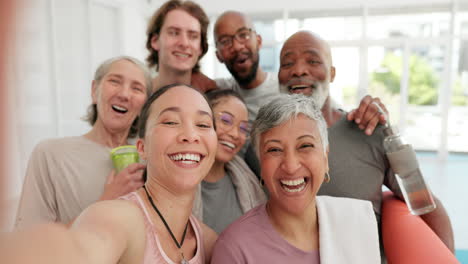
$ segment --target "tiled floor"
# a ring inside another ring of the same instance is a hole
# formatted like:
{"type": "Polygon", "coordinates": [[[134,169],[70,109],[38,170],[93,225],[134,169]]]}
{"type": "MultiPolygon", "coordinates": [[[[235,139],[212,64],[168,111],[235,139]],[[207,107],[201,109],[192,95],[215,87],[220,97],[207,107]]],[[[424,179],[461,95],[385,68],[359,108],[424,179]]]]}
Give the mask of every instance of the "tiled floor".
{"type": "Polygon", "coordinates": [[[450,154],[446,161],[442,161],[437,158],[437,154],[432,152],[418,152],[417,154],[423,174],[432,190],[435,194],[442,202],[448,213],[454,230],[455,240],[455,246],[458,251],[457,256],[461,262],[468,264],[468,174],[468,154],[450,154]]]}

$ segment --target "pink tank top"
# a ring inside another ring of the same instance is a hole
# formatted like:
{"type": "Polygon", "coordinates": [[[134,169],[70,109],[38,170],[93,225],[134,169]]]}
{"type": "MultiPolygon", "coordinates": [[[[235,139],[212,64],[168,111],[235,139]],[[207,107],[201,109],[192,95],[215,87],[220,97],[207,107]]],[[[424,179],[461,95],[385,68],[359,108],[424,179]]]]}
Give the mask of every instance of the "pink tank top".
{"type": "MultiPolygon", "coordinates": [[[[143,264],[176,264],[166,254],[163,250],[157,234],[151,221],[149,214],[140,197],[134,192],[133,192],[126,195],[119,198],[119,199],[132,201],[143,211],[145,216],[146,238],[146,244],[143,264]]],[[[191,226],[195,232],[197,247],[196,253],[193,258],[189,260],[190,264],[205,264],[205,257],[203,241],[203,234],[199,223],[197,219],[193,215],[192,214],[189,219],[191,226]]]]}

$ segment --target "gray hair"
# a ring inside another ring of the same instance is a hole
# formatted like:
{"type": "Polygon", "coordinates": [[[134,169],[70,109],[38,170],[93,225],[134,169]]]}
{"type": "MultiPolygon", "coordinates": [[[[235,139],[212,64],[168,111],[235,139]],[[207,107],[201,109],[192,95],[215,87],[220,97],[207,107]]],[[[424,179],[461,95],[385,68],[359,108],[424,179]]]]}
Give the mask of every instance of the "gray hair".
{"type": "MultiPolygon", "coordinates": [[[[111,67],[114,63],[122,60],[126,60],[134,64],[143,72],[145,79],[145,84],[148,98],[152,92],[152,79],[151,74],[149,70],[146,65],[139,60],[135,58],[128,56],[118,56],[106,60],[99,65],[94,75],[94,80],[97,86],[98,87],[103,78],[109,71],[111,67]]],[[[88,107],[86,116],[83,117],[83,120],[88,122],[92,127],[96,121],[98,116],[97,105],[93,103],[88,107]]],[[[137,132],[138,117],[132,124],[131,129],[130,127],[129,137],[135,137],[137,132]]]]}
{"type": "Polygon", "coordinates": [[[309,118],[316,121],[324,151],[326,154],[328,147],[328,139],[327,126],[320,109],[313,98],[305,96],[301,94],[279,94],[270,102],[264,105],[260,108],[256,119],[254,122],[251,134],[252,142],[255,148],[257,157],[259,157],[259,153],[260,135],[282,124],[287,121],[297,117],[299,114],[303,114],[309,118]]]}

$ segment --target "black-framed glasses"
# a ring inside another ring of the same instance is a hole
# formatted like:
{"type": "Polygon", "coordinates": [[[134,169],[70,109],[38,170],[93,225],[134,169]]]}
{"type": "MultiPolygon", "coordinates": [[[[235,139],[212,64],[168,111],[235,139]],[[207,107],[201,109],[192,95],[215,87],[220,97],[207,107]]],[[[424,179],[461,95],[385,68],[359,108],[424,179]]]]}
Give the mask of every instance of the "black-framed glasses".
{"type": "Polygon", "coordinates": [[[217,45],[221,48],[228,48],[232,47],[234,39],[240,43],[244,43],[250,39],[252,34],[251,34],[253,30],[250,28],[241,28],[233,35],[224,35],[220,37],[217,41],[217,45]]]}
{"type": "Polygon", "coordinates": [[[241,135],[248,139],[249,135],[250,137],[251,125],[248,121],[236,121],[235,117],[229,113],[225,112],[220,112],[217,114],[217,118],[219,122],[217,124],[218,128],[220,128],[226,131],[227,131],[233,128],[233,127],[238,129],[241,135]]]}

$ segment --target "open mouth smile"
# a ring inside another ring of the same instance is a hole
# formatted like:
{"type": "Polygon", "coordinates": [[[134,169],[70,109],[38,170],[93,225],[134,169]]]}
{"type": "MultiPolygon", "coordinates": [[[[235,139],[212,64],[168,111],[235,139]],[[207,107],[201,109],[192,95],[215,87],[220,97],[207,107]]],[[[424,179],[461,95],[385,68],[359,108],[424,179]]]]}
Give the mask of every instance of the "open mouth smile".
{"type": "Polygon", "coordinates": [[[235,149],[237,146],[234,144],[230,142],[224,141],[219,141],[219,143],[231,149],[235,149]]]}
{"type": "Polygon", "coordinates": [[[190,164],[188,165],[194,164],[198,164],[202,160],[204,156],[200,154],[196,153],[175,153],[177,154],[173,154],[169,155],[169,158],[174,161],[179,162],[183,164],[190,164]]]}
{"type": "Polygon", "coordinates": [[[292,85],[288,86],[289,91],[294,92],[302,91],[303,90],[309,88],[314,89],[312,88],[316,88],[317,87],[313,84],[309,85],[303,84],[294,84],[296,85],[292,85]]]}
{"type": "Polygon", "coordinates": [[[280,180],[281,185],[282,189],[289,193],[296,193],[301,191],[304,190],[308,183],[308,178],[298,178],[300,179],[292,180],[280,180]]]}
{"type": "Polygon", "coordinates": [[[129,111],[128,110],[128,109],[124,107],[116,105],[112,105],[112,109],[117,112],[123,114],[129,111]]]}

